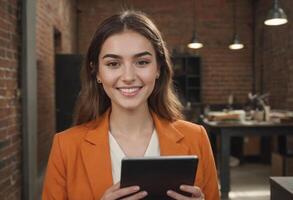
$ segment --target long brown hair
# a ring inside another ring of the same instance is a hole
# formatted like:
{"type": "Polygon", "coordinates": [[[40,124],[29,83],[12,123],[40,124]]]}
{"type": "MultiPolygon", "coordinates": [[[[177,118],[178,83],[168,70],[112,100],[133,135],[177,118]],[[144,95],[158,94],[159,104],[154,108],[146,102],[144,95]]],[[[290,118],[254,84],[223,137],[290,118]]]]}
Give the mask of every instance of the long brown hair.
{"type": "Polygon", "coordinates": [[[107,38],[114,34],[122,32],[125,30],[132,30],[146,37],[152,44],[156,53],[156,57],[160,70],[160,76],[156,81],[154,89],[148,100],[149,108],[158,115],[163,118],[172,121],[182,118],[181,110],[182,106],[174,92],[172,81],[173,72],[169,54],[160,32],[155,25],[144,13],[136,11],[125,11],[120,14],[113,15],[102,22],[98,27],[93,37],[87,52],[85,63],[81,70],[81,90],[75,106],[74,120],[74,124],[77,125],[88,122],[99,117],[101,115],[110,107],[111,103],[103,88],[102,84],[97,84],[96,75],[99,73],[98,58],[103,44],[107,38]]]}

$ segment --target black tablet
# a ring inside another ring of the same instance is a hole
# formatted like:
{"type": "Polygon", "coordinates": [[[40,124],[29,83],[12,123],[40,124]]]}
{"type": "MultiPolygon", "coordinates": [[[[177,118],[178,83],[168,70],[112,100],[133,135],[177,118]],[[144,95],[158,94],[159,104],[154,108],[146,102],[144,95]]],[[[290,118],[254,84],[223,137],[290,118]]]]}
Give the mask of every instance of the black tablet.
{"type": "Polygon", "coordinates": [[[178,188],[183,184],[190,185],[194,185],[195,178],[198,162],[197,156],[161,156],[159,157],[151,157],[129,158],[125,158],[122,160],[121,177],[121,187],[133,186],[136,185],[140,186],[141,190],[145,190],[149,193],[145,199],[152,200],[161,199],[165,200],[172,199],[166,195],[167,190],[173,190],[185,195],[189,196],[191,195],[183,192],[178,188]]]}

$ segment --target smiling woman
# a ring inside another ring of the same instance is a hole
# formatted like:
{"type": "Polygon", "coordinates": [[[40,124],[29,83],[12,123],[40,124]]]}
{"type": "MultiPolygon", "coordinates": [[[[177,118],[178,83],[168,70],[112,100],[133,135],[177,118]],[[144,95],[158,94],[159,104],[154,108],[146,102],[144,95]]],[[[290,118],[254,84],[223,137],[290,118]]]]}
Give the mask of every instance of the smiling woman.
{"type": "Polygon", "coordinates": [[[99,73],[97,74],[97,78],[102,85],[104,89],[111,101],[112,110],[123,112],[123,109],[142,110],[147,110],[148,105],[147,100],[151,94],[155,86],[156,78],[159,78],[159,67],[156,61],[155,51],[150,41],[140,34],[130,30],[126,30],[120,33],[115,34],[106,39],[102,46],[99,58],[99,73]]]}
{"type": "Polygon", "coordinates": [[[140,190],[139,184],[121,189],[120,185],[121,161],[123,157],[163,156],[167,155],[196,155],[199,159],[196,178],[194,185],[181,185],[180,190],[190,195],[186,196],[168,189],[165,193],[173,199],[195,199],[218,200],[219,196],[216,170],[210,144],[206,133],[203,127],[182,120],[179,101],[173,91],[172,82],[172,69],[168,52],[159,31],[152,21],[143,13],[132,11],[127,11],[108,18],[97,28],[87,52],[86,63],[81,72],[82,86],[75,110],[75,126],[55,135],[49,160],[44,184],[43,195],[43,200],[88,199],[96,199],[109,200],[120,199],[125,196],[129,199],[143,199],[148,195],[148,191],[140,190]]]}

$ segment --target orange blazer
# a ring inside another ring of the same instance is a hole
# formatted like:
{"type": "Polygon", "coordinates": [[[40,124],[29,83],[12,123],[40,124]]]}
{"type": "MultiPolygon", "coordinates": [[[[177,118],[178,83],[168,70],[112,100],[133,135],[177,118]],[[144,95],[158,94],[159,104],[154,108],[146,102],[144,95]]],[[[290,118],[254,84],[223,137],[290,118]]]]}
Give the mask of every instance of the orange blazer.
{"type": "MultiPolygon", "coordinates": [[[[42,200],[99,200],[102,196],[107,188],[113,185],[110,153],[108,136],[109,124],[109,109],[105,114],[98,119],[85,124],[74,127],[57,134],[54,137],[43,187],[42,200]]],[[[181,120],[174,122],[170,122],[163,119],[152,113],[153,118],[158,136],[161,155],[197,155],[199,158],[199,162],[196,176],[195,185],[200,187],[205,195],[205,200],[219,200],[219,194],[216,169],[213,156],[208,138],[204,128],[201,126],[181,120]]]]}

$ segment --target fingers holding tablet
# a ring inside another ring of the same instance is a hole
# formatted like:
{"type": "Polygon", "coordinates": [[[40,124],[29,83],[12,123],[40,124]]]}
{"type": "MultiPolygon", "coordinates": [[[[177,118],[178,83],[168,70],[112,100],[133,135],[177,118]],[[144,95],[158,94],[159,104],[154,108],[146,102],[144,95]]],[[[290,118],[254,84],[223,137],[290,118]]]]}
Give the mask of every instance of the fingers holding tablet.
{"type": "Polygon", "coordinates": [[[114,200],[118,199],[129,200],[138,200],[143,198],[148,195],[146,191],[140,191],[139,192],[140,188],[139,186],[132,186],[121,188],[120,187],[120,182],[118,182],[106,190],[104,194],[101,199],[102,200],[114,200]]]}
{"type": "Polygon", "coordinates": [[[180,188],[180,190],[187,192],[192,194],[192,197],[198,197],[196,198],[202,197],[204,196],[200,188],[196,186],[185,185],[181,185],[180,188]]]}
{"type": "Polygon", "coordinates": [[[140,191],[140,192],[133,194],[135,195],[128,196],[124,198],[120,199],[123,200],[137,200],[145,198],[147,196],[147,192],[145,191],[140,191]]]}
{"type": "Polygon", "coordinates": [[[180,190],[191,194],[191,196],[185,196],[176,192],[172,190],[168,190],[166,194],[174,199],[179,200],[204,200],[204,195],[199,187],[187,185],[181,185],[180,188],[180,190]]]}

